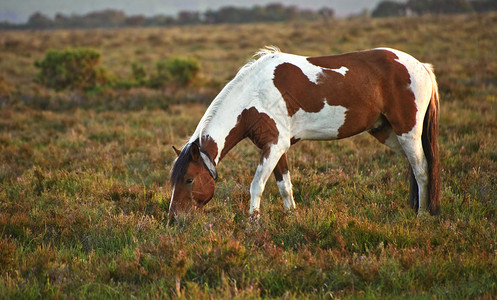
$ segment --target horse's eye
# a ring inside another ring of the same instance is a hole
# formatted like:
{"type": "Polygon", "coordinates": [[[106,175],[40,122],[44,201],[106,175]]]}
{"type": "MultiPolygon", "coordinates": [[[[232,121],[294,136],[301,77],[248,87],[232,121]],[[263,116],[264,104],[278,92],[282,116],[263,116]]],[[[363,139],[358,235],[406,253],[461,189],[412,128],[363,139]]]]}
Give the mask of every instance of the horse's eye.
{"type": "Polygon", "coordinates": [[[193,178],[189,178],[186,180],[186,184],[192,184],[194,180],[193,178]]]}

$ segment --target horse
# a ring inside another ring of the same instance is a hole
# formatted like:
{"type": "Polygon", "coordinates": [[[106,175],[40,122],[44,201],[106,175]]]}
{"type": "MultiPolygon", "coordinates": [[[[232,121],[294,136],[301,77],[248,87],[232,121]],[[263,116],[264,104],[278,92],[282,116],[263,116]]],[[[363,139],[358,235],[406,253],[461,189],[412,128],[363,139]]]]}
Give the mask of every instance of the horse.
{"type": "Polygon", "coordinates": [[[261,197],[268,179],[273,172],[285,209],[296,208],[286,153],[290,146],[302,140],[332,140],[350,137],[365,131],[393,150],[406,156],[409,163],[410,182],[409,203],[419,216],[425,214],[437,215],[440,211],[440,179],[438,145],[439,93],[432,65],[420,62],[409,54],[390,48],[378,48],[330,56],[308,57],[281,52],[277,47],[266,47],[257,52],[253,59],[243,66],[236,75],[221,91],[212,102],[201,119],[195,131],[181,151],[173,146],[177,156],[171,171],[170,182],[173,188],[169,211],[170,218],[206,205],[213,198],[218,171],[216,167],[226,154],[243,139],[248,138],[261,150],[262,154],[250,187],[250,215],[259,214],[261,197]]]}

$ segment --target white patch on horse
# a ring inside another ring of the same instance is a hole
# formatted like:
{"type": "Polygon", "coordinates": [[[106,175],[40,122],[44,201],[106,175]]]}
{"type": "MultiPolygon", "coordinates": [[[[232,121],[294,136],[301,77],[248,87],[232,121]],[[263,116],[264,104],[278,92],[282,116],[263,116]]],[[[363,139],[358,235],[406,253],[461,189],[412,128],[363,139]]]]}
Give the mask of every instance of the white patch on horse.
{"type": "Polygon", "coordinates": [[[339,73],[343,76],[345,76],[347,72],[349,69],[346,67],[343,66],[338,69],[329,69],[332,71],[339,73]]]}
{"type": "Polygon", "coordinates": [[[330,106],[324,98],[324,107],[318,112],[307,112],[301,109],[298,110],[292,117],[293,137],[300,139],[320,140],[333,139],[337,139],[340,127],[345,123],[347,109],[342,106],[330,106]]]}
{"type": "Polygon", "coordinates": [[[335,71],[340,70],[341,72],[343,67],[337,70],[324,68],[315,65],[309,62],[306,57],[291,54],[283,53],[279,53],[281,54],[277,57],[279,62],[278,65],[282,63],[289,63],[298,67],[309,80],[315,84],[319,84],[319,80],[322,76],[324,70],[330,70],[335,71]]]}
{"type": "Polygon", "coordinates": [[[169,210],[167,211],[171,212],[171,209],[174,197],[175,190],[175,186],[174,184],[173,189],[171,199],[169,207],[169,210]]]}
{"type": "Polygon", "coordinates": [[[343,66],[337,69],[334,69],[322,67],[319,67],[323,70],[327,70],[339,73],[340,74],[343,76],[345,76],[347,72],[348,71],[350,70],[346,67],[343,66]]]}

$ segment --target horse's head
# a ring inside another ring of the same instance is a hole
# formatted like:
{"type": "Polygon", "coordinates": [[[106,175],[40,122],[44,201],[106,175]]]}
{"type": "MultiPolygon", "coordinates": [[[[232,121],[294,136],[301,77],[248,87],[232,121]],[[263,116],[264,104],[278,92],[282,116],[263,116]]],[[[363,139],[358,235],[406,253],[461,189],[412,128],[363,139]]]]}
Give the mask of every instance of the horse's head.
{"type": "Polygon", "coordinates": [[[187,144],[181,152],[174,147],[173,148],[178,156],[175,162],[171,174],[170,182],[173,186],[173,194],[170,204],[169,217],[175,217],[182,213],[190,211],[194,209],[203,207],[206,203],[210,201],[214,194],[215,186],[215,179],[217,179],[217,171],[215,166],[208,154],[200,150],[196,142],[187,144]]]}

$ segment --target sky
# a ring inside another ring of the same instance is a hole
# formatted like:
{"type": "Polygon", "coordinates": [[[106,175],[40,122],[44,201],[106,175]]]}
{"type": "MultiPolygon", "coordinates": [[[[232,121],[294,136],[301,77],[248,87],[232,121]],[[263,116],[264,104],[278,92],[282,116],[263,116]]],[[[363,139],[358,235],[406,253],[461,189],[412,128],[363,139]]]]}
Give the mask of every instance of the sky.
{"type": "Polygon", "coordinates": [[[318,9],[322,7],[329,7],[334,9],[337,16],[346,16],[352,14],[359,13],[366,9],[372,10],[382,0],[272,0],[0,0],[0,21],[7,21],[15,23],[24,23],[34,12],[39,12],[53,18],[56,13],[61,13],[65,15],[77,14],[82,15],[92,11],[107,9],[115,9],[124,11],[126,15],[142,15],[151,16],[160,14],[171,15],[176,15],[180,10],[204,11],[211,9],[217,9],[224,6],[236,6],[251,7],[255,5],[264,5],[270,3],[281,3],[285,5],[294,5],[300,8],[305,8],[318,9]]]}

